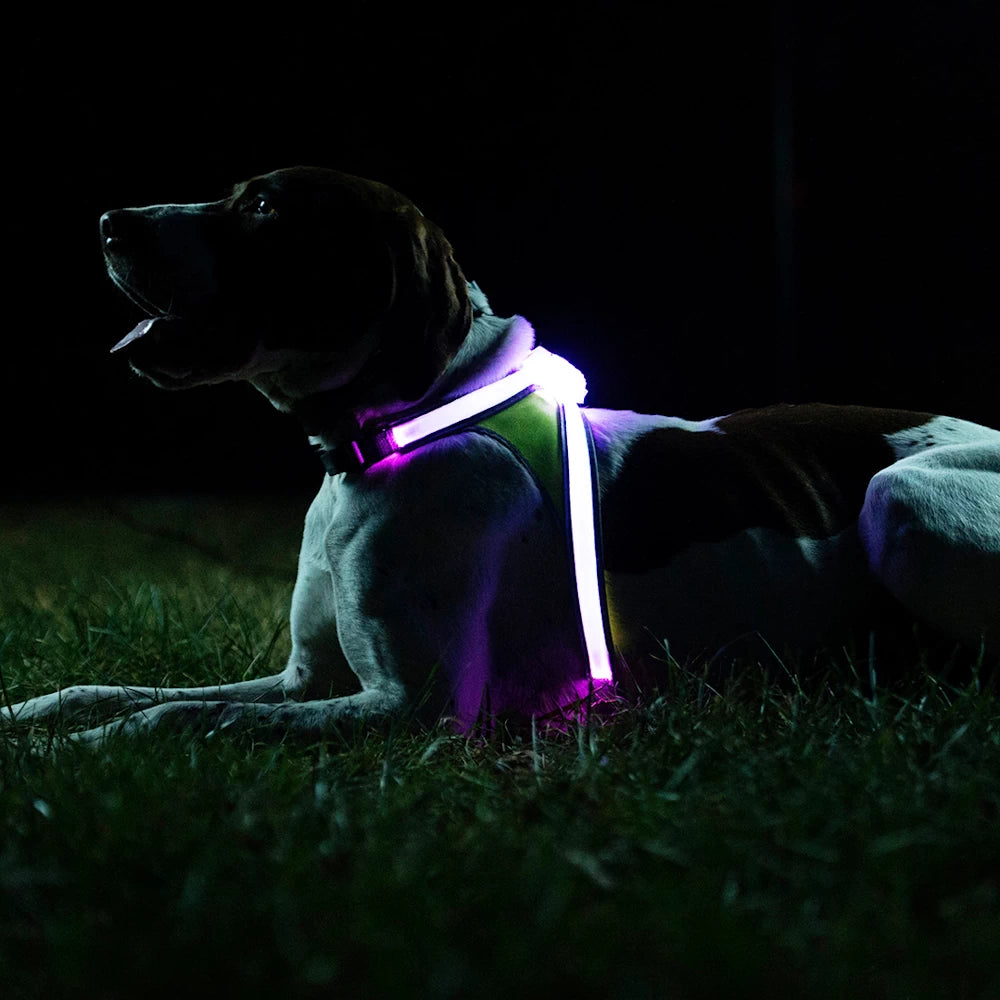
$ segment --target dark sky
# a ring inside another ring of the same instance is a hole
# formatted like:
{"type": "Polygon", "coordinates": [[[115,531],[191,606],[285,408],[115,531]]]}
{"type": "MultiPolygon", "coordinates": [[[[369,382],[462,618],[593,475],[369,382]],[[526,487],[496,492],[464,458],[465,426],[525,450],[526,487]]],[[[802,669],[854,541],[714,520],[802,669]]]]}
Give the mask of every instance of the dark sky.
{"type": "Polygon", "coordinates": [[[627,3],[471,6],[459,15],[431,5],[409,5],[406,16],[372,3],[338,4],[307,16],[273,8],[229,24],[84,21],[26,16],[7,33],[4,74],[9,264],[2,389],[5,466],[14,494],[301,489],[320,475],[297,427],[246,385],[163,393],[134,377],[106,352],[139,318],[103,275],[96,221],[110,207],[216,197],[235,180],[292,163],[316,163],[383,180],[407,194],[448,233],[468,277],[478,280],[500,314],[522,313],[533,322],[543,343],[575,360],[590,376],[590,403],[701,417],[767,402],[817,400],[928,408],[1000,425],[997,178],[1000,174],[1000,38],[991,4],[963,0],[901,3],[820,0],[769,13],[766,7],[627,3]]]}

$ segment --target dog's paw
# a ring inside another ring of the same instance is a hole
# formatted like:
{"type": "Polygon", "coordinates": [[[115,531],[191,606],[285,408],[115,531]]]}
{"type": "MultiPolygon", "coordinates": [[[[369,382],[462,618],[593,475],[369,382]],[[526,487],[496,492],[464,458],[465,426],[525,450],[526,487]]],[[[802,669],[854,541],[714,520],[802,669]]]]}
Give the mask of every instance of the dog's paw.
{"type": "Polygon", "coordinates": [[[153,698],[126,687],[75,685],[13,705],[0,708],[0,718],[5,726],[21,724],[36,725],[49,721],[68,721],[85,722],[90,718],[106,718],[124,710],[142,708],[153,704],[153,698]]]}

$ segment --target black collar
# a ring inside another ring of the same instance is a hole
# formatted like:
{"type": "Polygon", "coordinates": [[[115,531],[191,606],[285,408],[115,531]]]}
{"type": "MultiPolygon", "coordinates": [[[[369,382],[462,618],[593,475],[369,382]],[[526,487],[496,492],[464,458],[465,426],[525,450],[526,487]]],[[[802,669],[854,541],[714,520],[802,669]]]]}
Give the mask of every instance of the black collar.
{"type": "Polygon", "coordinates": [[[389,438],[387,429],[379,428],[367,434],[359,429],[359,433],[331,449],[319,448],[318,455],[328,474],[332,476],[342,473],[359,471],[387,457],[395,450],[389,438]]]}

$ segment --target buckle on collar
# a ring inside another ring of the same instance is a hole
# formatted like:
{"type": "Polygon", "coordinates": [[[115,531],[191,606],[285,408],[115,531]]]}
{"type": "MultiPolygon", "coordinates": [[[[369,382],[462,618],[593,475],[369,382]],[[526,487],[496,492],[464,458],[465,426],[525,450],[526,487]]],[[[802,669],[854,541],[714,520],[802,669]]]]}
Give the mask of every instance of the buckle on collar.
{"type": "Polygon", "coordinates": [[[367,435],[362,434],[349,441],[345,442],[333,449],[320,449],[319,457],[327,473],[332,476],[345,472],[359,471],[382,460],[392,454],[396,449],[390,435],[389,428],[384,428],[367,435]]]}

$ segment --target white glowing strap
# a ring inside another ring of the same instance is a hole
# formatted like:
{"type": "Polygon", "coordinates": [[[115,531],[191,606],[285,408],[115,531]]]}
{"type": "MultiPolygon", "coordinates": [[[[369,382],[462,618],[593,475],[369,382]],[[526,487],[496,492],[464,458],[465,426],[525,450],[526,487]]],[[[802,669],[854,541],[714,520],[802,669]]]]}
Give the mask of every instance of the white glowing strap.
{"type": "Polygon", "coordinates": [[[544,387],[559,403],[582,403],[587,391],[585,377],[569,362],[541,347],[530,352],[519,370],[495,382],[472,391],[433,410],[389,427],[387,433],[390,445],[397,449],[403,449],[461,422],[479,415],[507,401],[532,386],[544,387]]]}
{"type": "Polygon", "coordinates": [[[591,679],[602,683],[612,679],[611,659],[605,635],[597,550],[594,494],[595,484],[590,447],[583,415],[580,409],[587,393],[586,378],[571,363],[543,348],[534,348],[518,371],[429,412],[387,428],[388,443],[395,449],[403,449],[463,421],[471,419],[509,400],[530,387],[542,388],[561,405],[565,420],[567,511],[576,587],[591,679]]]}
{"type": "Polygon", "coordinates": [[[610,681],[612,677],[611,662],[605,634],[597,549],[597,527],[594,520],[595,500],[591,453],[583,415],[578,405],[570,402],[563,407],[565,422],[568,504],[571,543],[579,606],[591,677],[595,681],[610,681]]]}

